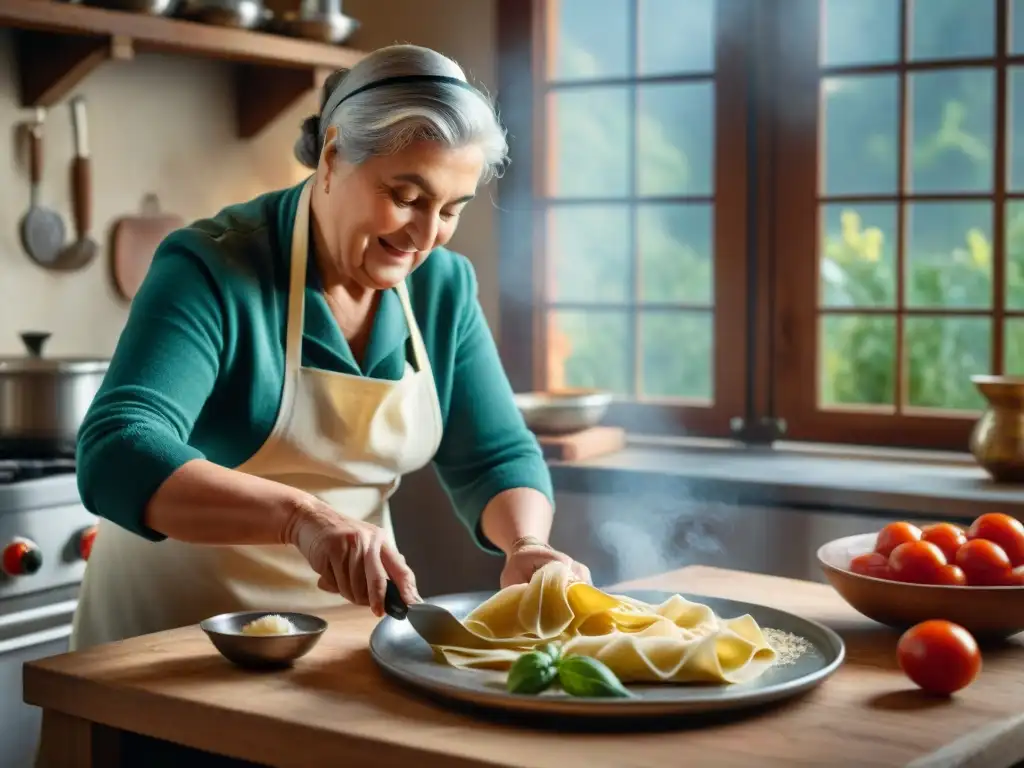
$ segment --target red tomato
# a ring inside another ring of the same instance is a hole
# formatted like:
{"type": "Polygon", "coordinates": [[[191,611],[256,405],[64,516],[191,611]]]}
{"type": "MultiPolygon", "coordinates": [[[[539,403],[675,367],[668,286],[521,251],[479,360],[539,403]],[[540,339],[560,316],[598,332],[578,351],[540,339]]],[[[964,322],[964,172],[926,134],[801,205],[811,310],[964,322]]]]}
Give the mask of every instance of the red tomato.
{"type": "Polygon", "coordinates": [[[923,690],[936,694],[949,695],[971,684],[981,670],[981,655],[976,641],[968,631],[959,625],[943,620],[928,620],[909,629],[900,638],[897,645],[898,663],[906,675],[923,690]]]}
{"type": "Polygon", "coordinates": [[[881,554],[873,552],[857,556],[851,560],[850,569],[853,572],[861,575],[884,579],[889,579],[891,576],[887,558],[881,554]]]}
{"type": "Polygon", "coordinates": [[[950,523],[940,523],[923,527],[921,540],[933,543],[942,550],[948,562],[954,562],[958,550],[968,539],[964,530],[958,526],[950,523]]]}
{"type": "Polygon", "coordinates": [[[919,528],[907,522],[895,522],[887,525],[879,532],[874,551],[888,558],[896,547],[904,543],[913,542],[920,540],[922,533],[919,528]]]}
{"type": "Polygon", "coordinates": [[[955,563],[962,568],[970,586],[1000,586],[1005,584],[1010,577],[1011,565],[1009,558],[1003,549],[996,544],[986,539],[971,539],[958,550],[955,563]]]}
{"type": "Polygon", "coordinates": [[[997,513],[988,513],[980,516],[973,522],[967,532],[967,539],[984,539],[999,545],[1007,555],[1013,567],[1024,564],[1024,523],[1008,515],[997,513]]]}
{"type": "Polygon", "coordinates": [[[945,557],[940,549],[933,543],[921,541],[912,541],[900,545],[893,550],[889,558],[889,565],[893,578],[900,581],[923,584],[934,584],[940,576],[940,572],[947,564],[945,557]]]}
{"type": "Polygon", "coordinates": [[[965,572],[958,566],[954,564],[947,564],[940,569],[932,583],[936,585],[949,586],[967,586],[968,583],[965,572]]]}
{"type": "Polygon", "coordinates": [[[1019,566],[1013,569],[1006,583],[1007,586],[1024,586],[1024,566],[1019,566]]]}

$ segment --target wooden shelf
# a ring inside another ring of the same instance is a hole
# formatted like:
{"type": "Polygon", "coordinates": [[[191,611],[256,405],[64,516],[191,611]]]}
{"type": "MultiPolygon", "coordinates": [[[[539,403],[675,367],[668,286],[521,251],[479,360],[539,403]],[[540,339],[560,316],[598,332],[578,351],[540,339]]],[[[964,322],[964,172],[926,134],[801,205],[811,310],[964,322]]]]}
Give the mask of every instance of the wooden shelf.
{"type": "Polygon", "coordinates": [[[131,59],[136,52],[163,52],[229,61],[236,64],[236,116],[239,137],[252,138],[309,90],[318,87],[331,70],[353,66],[364,54],[353,49],[260,32],[215,26],[171,18],[111,10],[47,0],[0,0],[0,27],[14,27],[20,98],[23,107],[50,106],[60,101],[104,61],[131,59]]]}

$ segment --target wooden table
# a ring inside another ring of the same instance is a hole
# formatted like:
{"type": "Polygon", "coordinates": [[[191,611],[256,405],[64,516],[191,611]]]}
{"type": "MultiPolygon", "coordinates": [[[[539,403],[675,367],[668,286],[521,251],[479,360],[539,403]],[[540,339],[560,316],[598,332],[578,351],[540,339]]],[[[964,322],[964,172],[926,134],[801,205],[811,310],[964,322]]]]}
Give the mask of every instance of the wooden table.
{"type": "Polygon", "coordinates": [[[1024,688],[1024,654],[1019,641],[986,654],[979,680],[952,699],[932,699],[918,692],[898,670],[894,648],[898,635],[856,614],[826,585],[698,566],[618,586],[679,591],[753,601],[785,609],[820,621],[839,631],[848,645],[847,661],[835,675],[807,696],[761,714],[683,730],[640,733],[563,733],[498,724],[456,713],[414,695],[383,678],[369,656],[367,641],[376,620],[365,610],[347,607],[325,614],[332,625],[317,647],[288,672],[254,673],[235,669],[218,655],[198,627],[178,629],[26,664],[24,679],[25,700],[44,709],[43,764],[51,767],[153,765],[144,756],[127,754],[128,734],[139,734],[266,765],[286,767],[338,765],[549,768],[619,766],[789,766],[901,766],[983,725],[1020,710],[1024,688]]]}

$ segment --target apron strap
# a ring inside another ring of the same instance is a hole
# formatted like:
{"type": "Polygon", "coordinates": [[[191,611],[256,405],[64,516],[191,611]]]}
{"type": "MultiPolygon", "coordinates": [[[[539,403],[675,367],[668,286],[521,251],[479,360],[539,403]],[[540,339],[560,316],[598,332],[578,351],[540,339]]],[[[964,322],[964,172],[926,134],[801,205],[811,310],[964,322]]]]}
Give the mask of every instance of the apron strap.
{"type": "Polygon", "coordinates": [[[431,371],[429,359],[417,322],[414,316],[406,282],[404,281],[395,286],[395,290],[400,300],[410,334],[417,371],[431,371]]]}
{"type": "MultiPolygon", "coordinates": [[[[299,199],[294,222],[291,244],[291,266],[288,299],[288,312],[286,330],[285,363],[286,382],[301,368],[302,339],[308,251],[311,190],[315,177],[311,177],[303,187],[299,199]]],[[[285,386],[286,392],[288,387],[287,382],[285,386]]]]}

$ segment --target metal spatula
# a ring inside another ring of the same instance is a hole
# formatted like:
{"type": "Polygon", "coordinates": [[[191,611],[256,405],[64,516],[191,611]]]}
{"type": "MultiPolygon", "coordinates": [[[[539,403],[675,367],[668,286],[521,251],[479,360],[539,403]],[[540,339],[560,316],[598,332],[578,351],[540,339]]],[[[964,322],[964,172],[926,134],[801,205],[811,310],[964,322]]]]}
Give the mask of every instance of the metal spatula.
{"type": "Polygon", "coordinates": [[[72,119],[74,136],[75,156],[72,162],[73,215],[75,230],[75,238],[59,255],[56,267],[68,271],[81,269],[90,263],[98,253],[98,244],[90,235],[92,208],[92,182],[84,96],[76,96],[71,101],[72,119]]]}
{"type": "Polygon", "coordinates": [[[466,648],[480,648],[491,647],[488,642],[478,637],[465,628],[457,618],[444,608],[426,602],[406,604],[402,598],[396,584],[390,579],[387,584],[384,604],[385,612],[390,616],[398,620],[407,619],[419,635],[430,645],[448,645],[466,648]]]}

